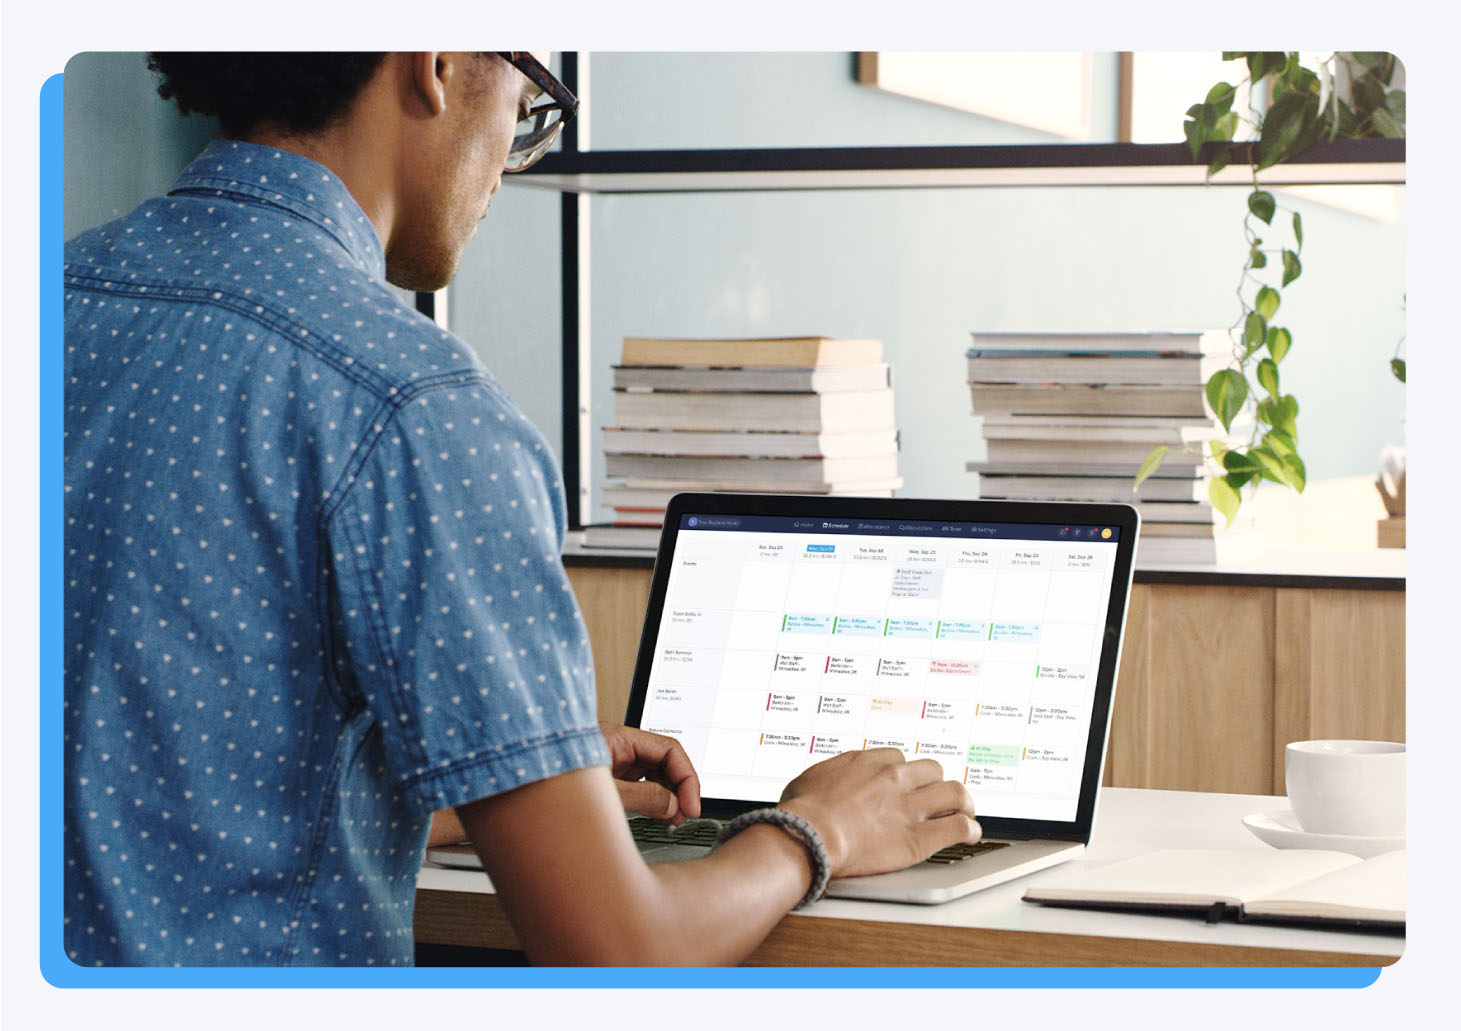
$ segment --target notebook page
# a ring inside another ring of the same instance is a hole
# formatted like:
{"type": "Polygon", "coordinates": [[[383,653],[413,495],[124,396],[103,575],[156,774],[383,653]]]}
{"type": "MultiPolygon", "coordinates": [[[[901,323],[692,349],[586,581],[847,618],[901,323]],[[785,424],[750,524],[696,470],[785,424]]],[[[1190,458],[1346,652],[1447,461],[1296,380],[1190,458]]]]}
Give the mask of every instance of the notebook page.
{"type": "Polygon", "coordinates": [[[1266,898],[1254,898],[1244,905],[1248,915],[1311,916],[1399,922],[1405,921],[1405,850],[1397,850],[1277,892],[1266,898]]]}
{"type": "Polygon", "coordinates": [[[1219,902],[1235,906],[1247,899],[1275,896],[1288,886],[1316,878],[1359,863],[1357,857],[1329,851],[1260,849],[1166,850],[1150,853],[1092,869],[1068,870],[1030,887],[1024,898],[1033,901],[1160,903],[1176,905],[1208,905],[1219,902]]]}

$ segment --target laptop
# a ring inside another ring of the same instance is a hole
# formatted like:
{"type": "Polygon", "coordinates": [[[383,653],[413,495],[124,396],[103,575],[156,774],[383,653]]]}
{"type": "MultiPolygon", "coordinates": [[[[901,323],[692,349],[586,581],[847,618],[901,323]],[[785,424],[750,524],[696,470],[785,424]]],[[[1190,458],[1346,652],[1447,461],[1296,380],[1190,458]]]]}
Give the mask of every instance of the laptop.
{"type": "MultiPolygon", "coordinates": [[[[685,493],[668,504],[624,723],[679,739],[700,775],[703,817],[674,830],[640,817],[629,822],[648,862],[692,859],[708,852],[722,823],[745,811],[775,804],[786,784],[811,764],[846,750],[892,746],[909,758],[932,758],[971,792],[984,834],[977,846],[956,846],[902,871],[831,881],[827,896],[928,904],[944,902],[1079,856],[1089,842],[1104,759],[1139,520],[1130,505],[685,493]]],[[[470,845],[430,849],[427,859],[448,866],[478,866],[470,845]]]]}

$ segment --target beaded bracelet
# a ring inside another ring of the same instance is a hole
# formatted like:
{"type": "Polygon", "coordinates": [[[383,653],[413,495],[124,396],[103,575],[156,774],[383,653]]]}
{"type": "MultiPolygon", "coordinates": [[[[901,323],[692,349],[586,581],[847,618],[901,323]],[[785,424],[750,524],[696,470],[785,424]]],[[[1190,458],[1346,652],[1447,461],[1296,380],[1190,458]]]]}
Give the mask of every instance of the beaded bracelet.
{"type": "Polygon", "coordinates": [[[810,822],[790,811],[780,808],[764,808],[743,813],[727,824],[718,837],[716,847],[746,828],[758,824],[776,825],[796,838],[806,848],[812,871],[812,881],[806,893],[793,909],[799,909],[820,899],[826,893],[830,872],[830,858],[823,840],[810,822]]]}

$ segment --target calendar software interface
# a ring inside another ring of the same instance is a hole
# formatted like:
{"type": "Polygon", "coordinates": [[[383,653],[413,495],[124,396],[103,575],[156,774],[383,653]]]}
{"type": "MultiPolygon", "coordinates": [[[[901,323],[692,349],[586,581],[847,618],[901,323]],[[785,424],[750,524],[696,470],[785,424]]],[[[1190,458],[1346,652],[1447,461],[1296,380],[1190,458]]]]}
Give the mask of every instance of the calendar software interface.
{"type": "Polygon", "coordinates": [[[952,523],[717,514],[682,516],[640,726],[681,740],[696,765],[705,797],[775,801],[788,781],[811,764],[844,751],[888,746],[941,764],[945,777],[966,783],[981,815],[1070,822],[1076,816],[1119,535],[1116,526],[952,523]]]}

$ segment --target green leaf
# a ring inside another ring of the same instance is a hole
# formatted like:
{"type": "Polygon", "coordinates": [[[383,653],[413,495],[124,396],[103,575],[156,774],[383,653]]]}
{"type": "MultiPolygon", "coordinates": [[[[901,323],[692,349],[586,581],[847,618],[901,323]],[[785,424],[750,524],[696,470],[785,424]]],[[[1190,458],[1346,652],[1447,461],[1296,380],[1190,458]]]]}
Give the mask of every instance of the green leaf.
{"type": "Polygon", "coordinates": [[[1295,491],[1302,493],[1306,484],[1306,467],[1296,452],[1281,455],[1281,460],[1288,473],[1289,483],[1295,491]]]}
{"type": "Polygon", "coordinates": [[[1263,346],[1266,340],[1267,326],[1266,321],[1260,313],[1256,312],[1249,312],[1245,319],[1243,340],[1245,348],[1244,360],[1259,348],[1263,346]]]}
{"type": "Polygon", "coordinates": [[[1351,138],[1356,137],[1358,133],[1359,120],[1350,105],[1340,99],[1337,103],[1338,112],[1334,124],[1331,128],[1331,134],[1351,138]]]}
{"type": "Polygon", "coordinates": [[[1261,465],[1254,459],[1250,459],[1246,451],[1230,450],[1223,455],[1222,465],[1229,483],[1235,487],[1239,487],[1258,474],[1261,470],[1261,465]]]}
{"type": "Polygon", "coordinates": [[[1289,486],[1289,471],[1280,458],[1269,450],[1260,445],[1249,450],[1249,456],[1256,461],[1260,468],[1259,476],[1270,481],[1289,486]]]}
{"type": "Polygon", "coordinates": [[[1281,69],[1286,61],[1286,55],[1282,52],[1240,52],[1240,56],[1245,57],[1251,81],[1256,84],[1260,80],[1269,72],[1281,69]]]}
{"type": "Polygon", "coordinates": [[[1278,309],[1280,302],[1280,294],[1271,287],[1265,286],[1258,291],[1255,300],[1255,308],[1258,314],[1266,321],[1272,318],[1278,309]]]}
{"type": "Polygon", "coordinates": [[[1133,492],[1147,478],[1155,472],[1169,452],[1169,448],[1165,446],[1155,446],[1143,462],[1136,475],[1133,484],[1133,492]]]}
{"type": "Polygon", "coordinates": [[[1296,420],[1299,410],[1299,405],[1296,398],[1291,395],[1286,395],[1277,399],[1277,409],[1274,414],[1275,418],[1269,421],[1269,425],[1288,434],[1294,440],[1298,439],[1296,420]]]}
{"type": "Polygon", "coordinates": [[[1236,95],[1235,87],[1226,82],[1217,82],[1208,92],[1205,98],[1205,103],[1213,108],[1218,115],[1223,115],[1230,111],[1236,95]]]}
{"type": "Polygon", "coordinates": [[[1349,53],[1355,60],[1368,69],[1375,70],[1383,69],[1390,60],[1392,56],[1386,52],[1367,52],[1353,51],[1349,53]]]}
{"type": "Polygon", "coordinates": [[[1209,441],[1209,449],[1212,457],[1216,462],[1221,463],[1224,461],[1225,457],[1231,450],[1223,439],[1214,438],[1209,441]]]}
{"type": "Polygon", "coordinates": [[[1281,362],[1283,358],[1288,352],[1292,344],[1292,336],[1289,330],[1279,327],[1271,327],[1267,332],[1266,346],[1274,362],[1281,362]]]}
{"type": "Polygon", "coordinates": [[[1390,363],[1392,374],[1402,383],[1406,383],[1406,363],[1404,359],[1397,358],[1393,358],[1390,363]]]}
{"type": "Polygon", "coordinates": [[[1213,507],[1225,516],[1227,526],[1231,526],[1240,506],[1240,498],[1235,488],[1228,483],[1228,478],[1219,478],[1215,477],[1209,481],[1209,499],[1213,507]]]}
{"type": "Polygon", "coordinates": [[[1261,190],[1254,190],[1248,197],[1248,209],[1265,223],[1270,224],[1276,209],[1276,201],[1271,193],[1261,190]]]}
{"type": "Polygon", "coordinates": [[[1404,124],[1394,118],[1392,114],[1384,108],[1376,108],[1371,114],[1371,123],[1375,129],[1384,138],[1404,138],[1406,134],[1404,124]]]}
{"type": "Polygon", "coordinates": [[[1386,95],[1385,107],[1388,111],[1398,122],[1403,130],[1406,120],[1406,91],[1402,89],[1392,89],[1386,95]]]}
{"type": "Polygon", "coordinates": [[[1296,441],[1285,431],[1274,429],[1264,435],[1263,442],[1277,455],[1281,458],[1288,454],[1297,454],[1297,448],[1296,441]]]}
{"type": "Polygon", "coordinates": [[[1299,62],[1297,53],[1291,53],[1285,67],[1282,78],[1286,88],[1294,91],[1318,95],[1322,88],[1318,75],[1310,69],[1303,67],[1299,62]]]}
{"type": "Polygon", "coordinates": [[[1384,88],[1377,79],[1368,75],[1352,77],[1350,84],[1351,94],[1356,111],[1371,113],[1383,108],[1385,101],[1384,88]]]}
{"type": "Polygon", "coordinates": [[[1292,226],[1298,249],[1302,250],[1303,238],[1302,221],[1299,212],[1295,211],[1292,217],[1292,226]]]}
{"type": "Polygon", "coordinates": [[[1258,269],[1266,267],[1267,263],[1267,256],[1260,248],[1257,242],[1250,249],[1249,264],[1252,269],[1258,269]]]}
{"type": "Polygon", "coordinates": [[[1257,149],[1257,170],[1261,170],[1290,157],[1302,150],[1314,127],[1318,114],[1318,99],[1314,94],[1290,92],[1277,97],[1264,117],[1257,149]]]}
{"type": "Polygon", "coordinates": [[[1285,248],[1282,252],[1283,269],[1282,286],[1287,286],[1302,275],[1302,266],[1298,254],[1285,248]]]}
{"type": "Polygon", "coordinates": [[[1256,371],[1256,377],[1260,385],[1271,395],[1278,395],[1279,381],[1277,365],[1272,359],[1266,358],[1259,362],[1256,371]]]}
{"type": "Polygon", "coordinates": [[[1206,142],[1207,136],[1205,127],[1198,121],[1190,118],[1183,123],[1183,133],[1190,150],[1193,160],[1197,159],[1202,145],[1206,142]]]}
{"type": "Polygon", "coordinates": [[[1195,161],[1202,145],[1212,138],[1216,126],[1217,114],[1210,104],[1193,104],[1187,111],[1188,120],[1184,122],[1183,131],[1195,161]]]}
{"type": "Polygon", "coordinates": [[[1227,148],[1218,148],[1206,171],[1206,178],[1209,179],[1224,168],[1230,163],[1229,158],[1229,152],[1227,148]]]}
{"type": "Polygon", "coordinates": [[[1224,369],[1214,374],[1209,380],[1205,387],[1206,398],[1213,412],[1219,419],[1226,431],[1230,431],[1232,420],[1244,406],[1248,395],[1248,388],[1246,379],[1241,372],[1231,369],[1224,369]]]}
{"type": "Polygon", "coordinates": [[[1286,435],[1289,441],[1297,441],[1298,435],[1296,426],[1297,402],[1291,395],[1277,397],[1271,397],[1257,403],[1256,412],[1259,421],[1286,435]]]}

